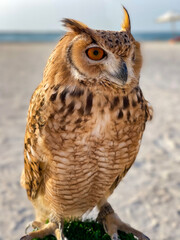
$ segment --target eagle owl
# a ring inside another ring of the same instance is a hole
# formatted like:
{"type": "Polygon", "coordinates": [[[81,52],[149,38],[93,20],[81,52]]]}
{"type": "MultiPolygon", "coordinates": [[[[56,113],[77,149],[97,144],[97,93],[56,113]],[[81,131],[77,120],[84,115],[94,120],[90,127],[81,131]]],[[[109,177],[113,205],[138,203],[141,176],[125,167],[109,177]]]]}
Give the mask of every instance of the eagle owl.
{"type": "Polygon", "coordinates": [[[63,219],[75,218],[80,217],[86,212],[97,206],[99,210],[98,221],[103,223],[105,229],[112,239],[118,239],[117,230],[121,230],[127,233],[132,233],[140,240],[149,239],[144,234],[121,221],[107,200],[133,163],[138,152],[146,121],[152,119],[152,110],[148,103],[145,99],[139,86],[140,71],[142,63],[142,58],[140,50],[140,45],[133,37],[131,33],[130,19],[127,11],[124,7],[124,18],[121,31],[111,31],[93,30],[81,22],[70,19],[63,19],[63,24],[69,30],[59,42],[48,60],[42,81],[33,94],[30,103],[27,120],[24,149],[24,168],[21,179],[22,186],[26,189],[28,197],[35,209],[36,219],[32,224],[33,228],[38,227],[38,231],[33,231],[21,238],[23,240],[30,240],[36,237],[42,238],[49,234],[54,234],[58,240],[63,239],[63,219]],[[49,224],[44,224],[47,219],[49,219],[49,224]]]}

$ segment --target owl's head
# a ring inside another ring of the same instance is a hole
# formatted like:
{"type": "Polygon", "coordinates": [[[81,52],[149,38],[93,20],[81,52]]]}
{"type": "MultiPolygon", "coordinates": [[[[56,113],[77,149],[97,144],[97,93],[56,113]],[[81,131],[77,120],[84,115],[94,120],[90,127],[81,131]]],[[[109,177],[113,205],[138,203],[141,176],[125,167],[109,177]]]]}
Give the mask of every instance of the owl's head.
{"type": "Polygon", "coordinates": [[[93,83],[108,84],[116,87],[125,88],[131,86],[135,86],[138,84],[142,60],[140,49],[140,45],[133,37],[131,33],[131,27],[129,15],[126,9],[124,8],[124,18],[121,30],[119,31],[110,31],[94,30],[82,23],[78,21],[70,19],[63,19],[63,24],[68,30],[68,32],[59,44],[59,49],[63,49],[63,58],[70,71],[73,78],[81,82],[95,84],[93,83]]]}

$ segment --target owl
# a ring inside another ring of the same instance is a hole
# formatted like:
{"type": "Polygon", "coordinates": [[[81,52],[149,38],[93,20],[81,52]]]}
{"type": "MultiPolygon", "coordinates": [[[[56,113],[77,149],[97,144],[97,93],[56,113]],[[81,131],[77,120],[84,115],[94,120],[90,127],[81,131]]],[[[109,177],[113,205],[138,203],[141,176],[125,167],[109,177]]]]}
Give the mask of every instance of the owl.
{"type": "Polygon", "coordinates": [[[130,19],[127,11],[124,7],[124,18],[121,31],[111,31],[93,30],[81,22],[71,19],[62,19],[63,24],[69,30],[59,42],[49,58],[44,72],[43,79],[32,96],[28,113],[24,147],[24,168],[21,178],[21,184],[26,189],[28,197],[35,210],[36,218],[32,226],[39,229],[23,236],[20,240],[30,240],[34,238],[42,238],[47,235],[54,234],[58,240],[63,239],[63,219],[81,218],[83,214],[97,206],[99,210],[97,220],[102,223],[106,231],[113,240],[118,240],[118,230],[133,234],[140,240],[150,239],[142,233],[122,221],[115,212],[107,200],[134,162],[139,149],[146,121],[152,119],[152,109],[145,99],[139,86],[139,82],[142,60],[140,45],[134,38],[131,33],[130,19]],[[49,224],[44,223],[49,218],[49,224]]]}

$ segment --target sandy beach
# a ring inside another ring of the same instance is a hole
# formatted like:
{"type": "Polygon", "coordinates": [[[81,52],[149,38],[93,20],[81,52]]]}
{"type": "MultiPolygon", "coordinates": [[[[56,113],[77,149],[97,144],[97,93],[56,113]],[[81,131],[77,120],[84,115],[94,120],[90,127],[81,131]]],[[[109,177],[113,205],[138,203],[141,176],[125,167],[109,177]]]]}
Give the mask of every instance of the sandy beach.
{"type": "MultiPolygon", "coordinates": [[[[140,81],[140,85],[146,98],[152,105],[154,109],[154,117],[153,121],[147,124],[140,151],[136,161],[131,169],[109,200],[119,215],[121,219],[142,231],[153,240],[180,240],[180,44],[173,44],[158,42],[152,43],[148,42],[142,44],[142,48],[144,57],[144,63],[140,81]]],[[[43,74],[43,70],[49,55],[55,46],[55,43],[16,43],[6,44],[0,43],[0,71],[1,75],[0,84],[0,213],[0,240],[17,240],[23,235],[26,224],[34,219],[34,213],[31,204],[27,198],[25,190],[20,187],[20,176],[23,165],[23,141],[25,129],[27,112],[30,98],[34,90],[41,80],[43,74]]]]}

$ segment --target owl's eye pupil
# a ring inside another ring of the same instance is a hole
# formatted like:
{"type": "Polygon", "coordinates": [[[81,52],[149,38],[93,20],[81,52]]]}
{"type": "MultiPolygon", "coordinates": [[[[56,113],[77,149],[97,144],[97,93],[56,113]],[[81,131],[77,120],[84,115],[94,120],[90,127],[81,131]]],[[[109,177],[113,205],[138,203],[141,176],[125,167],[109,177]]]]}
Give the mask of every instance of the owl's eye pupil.
{"type": "Polygon", "coordinates": [[[93,53],[96,57],[99,53],[96,49],[93,53]]]}

